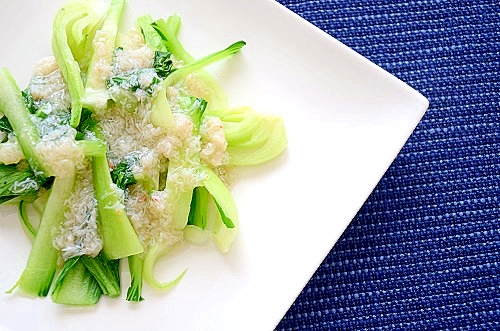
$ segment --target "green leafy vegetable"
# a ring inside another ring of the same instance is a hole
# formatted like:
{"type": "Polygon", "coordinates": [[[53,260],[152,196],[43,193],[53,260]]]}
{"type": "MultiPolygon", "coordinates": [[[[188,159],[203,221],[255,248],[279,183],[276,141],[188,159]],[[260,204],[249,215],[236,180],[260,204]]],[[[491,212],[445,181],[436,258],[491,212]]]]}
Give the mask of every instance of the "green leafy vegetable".
{"type": "Polygon", "coordinates": [[[186,51],[179,39],[180,17],[176,15],[154,21],[149,14],[136,20],[149,50],[133,30],[117,38],[125,0],[69,0],[57,13],[53,22],[52,50],[65,84],[56,84],[49,94],[48,78],[40,87],[32,85],[22,92],[6,68],[0,69],[0,114],[0,129],[4,141],[0,146],[0,182],[0,204],[9,201],[20,201],[18,211],[22,226],[33,243],[25,268],[13,288],[31,296],[46,296],[50,291],[53,302],[69,305],[94,305],[102,295],[113,297],[120,296],[120,260],[127,257],[131,280],[126,299],[135,302],[142,301],[143,281],[155,289],[169,290],[182,279],[186,270],[173,280],[164,283],[155,277],[154,268],[159,258],[169,253],[173,246],[184,239],[200,242],[212,238],[222,252],[227,252],[238,231],[238,215],[235,203],[226,185],[220,177],[226,166],[258,164],[278,156],[286,147],[287,142],[282,118],[257,113],[249,108],[229,109],[223,91],[213,77],[203,70],[208,65],[226,59],[240,51],[246,43],[240,40],[226,48],[197,59],[186,51]],[[39,225],[30,224],[26,207],[28,201],[41,215],[39,225]],[[60,101],[51,102],[59,89],[63,92],[60,101]],[[61,259],[67,259],[57,274],[61,259]],[[212,116],[218,117],[223,122],[213,121],[212,116]],[[226,151],[231,161],[226,163],[226,151]]]}
{"type": "Polygon", "coordinates": [[[62,269],[55,282],[51,295],[53,302],[60,304],[70,305],[87,306],[96,304],[99,300],[102,294],[101,288],[96,280],[88,270],[87,270],[80,257],[76,257],[66,261],[64,264],[62,269]]]}
{"type": "Polygon", "coordinates": [[[199,129],[203,115],[207,107],[207,101],[201,98],[190,96],[184,96],[179,98],[179,108],[181,112],[190,117],[192,121],[197,132],[199,129]]]}
{"type": "Polygon", "coordinates": [[[24,197],[37,193],[42,186],[43,182],[40,181],[29,168],[27,164],[23,162],[17,165],[0,165],[0,204],[17,197],[24,197]]]}
{"type": "Polygon", "coordinates": [[[115,87],[135,92],[140,89],[141,89],[149,95],[151,96],[154,91],[154,87],[161,82],[159,78],[151,75],[152,69],[136,69],[117,75],[111,77],[106,81],[107,88],[112,90],[115,87]],[[141,76],[150,74],[152,77],[150,84],[146,85],[141,84],[141,76]]]}
{"type": "Polygon", "coordinates": [[[193,191],[189,214],[188,216],[188,220],[187,224],[196,226],[205,229],[207,222],[207,210],[209,195],[208,191],[203,187],[196,187],[193,191]]]}
{"type": "Polygon", "coordinates": [[[32,95],[29,92],[25,91],[20,92],[22,93],[23,100],[27,109],[28,109],[31,114],[35,114],[38,108],[34,100],[32,95]]]}
{"type": "Polygon", "coordinates": [[[213,237],[215,242],[221,251],[226,252],[228,251],[237,234],[238,218],[237,209],[234,201],[228,189],[214,171],[207,167],[203,169],[206,174],[203,184],[211,196],[217,207],[219,215],[220,222],[216,223],[213,230],[213,237]]]}
{"type": "MultiPolygon", "coordinates": [[[[175,58],[181,60],[185,65],[195,61],[194,57],[186,51],[178,37],[181,26],[181,17],[178,15],[171,15],[166,20],[160,19],[154,22],[150,18],[144,22],[144,25],[149,24],[146,28],[152,36],[146,39],[147,44],[154,49],[161,50],[166,50],[172,53],[175,58]],[[156,35],[150,30],[151,26],[155,30],[156,35]],[[160,48],[154,48],[158,46],[160,48]]],[[[205,71],[201,70],[196,72],[197,79],[202,83],[206,92],[202,95],[198,95],[208,101],[208,109],[223,109],[227,108],[227,99],[225,93],[214,78],[205,71]]],[[[141,27],[145,32],[141,23],[141,27]]]]}
{"type": "Polygon", "coordinates": [[[7,117],[5,116],[1,118],[0,119],[0,131],[5,133],[8,134],[13,132],[13,129],[7,117]]]}
{"type": "Polygon", "coordinates": [[[133,169],[139,161],[138,156],[134,155],[128,155],[119,162],[111,172],[111,177],[113,182],[120,188],[124,190],[130,185],[134,184],[137,182],[134,176],[133,169]]]}
{"type": "MultiPolygon", "coordinates": [[[[165,45],[166,49],[172,53],[173,53],[175,57],[185,63],[189,63],[194,61],[194,59],[185,49],[177,37],[181,24],[181,20],[180,16],[176,15],[171,15],[166,21],[163,19],[156,20],[155,22],[149,22],[150,26],[152,26],[157,33],[159,35],[163,45],[165,45]]],[[[148,40],[157,40],[157,37],[152,37],[145,40],[149,43],[148,40]]],[[[149,34],[152,35],[152,33],[148,27],[149,34]]],[[[156,44],[160,44],[157,41],[156,44]]]]}
{"type": "Polygon", "coordinates": [[[76,128],[77,131],[76,140],[82,140],[85,138],[86,134],[90,132],[94,132],[96,129],[98,122],[93,116],[91,111],[87,108],[83,108],[82,110],[81,119],[79,124],[76,128]]]}
{"type": "Polygon", "coordinates": [[[153,63],[153,68],[157,73],[159,77],[164,78],[168,76],[171,72],[175,70],[173,67],[173,63],[171,59],[171,55],[173,55],[169,52],[163,51],[155,51],[155,53],[153,63]]]}
{"type": "MultiPolygon", "coordinates": [[[[166,105],[167,103],[165,99],[166,89],[188,75],[192,73],[200,70],[204,67],[211,64],[224,59],[238,52],[246,43],[242,40],[231,45],[225,49],[211,54],[204,57],[199,60],[190,63],[170,73],[162,82],[162,89],[158,92],[153,101],[151,118],[152,116],[152,123],[157,125],[153,120],[162,116],[156,113],[164,113],[170,111],[170,108],[167,109],[166,105]]],[[[166,125],[171,125],[168,121],[166,125]]]]}
{"type": "Polygon", "coordinates": [[[152,104],[152,108],[150,114],[150,120],[153,125],[157,127],[161,127],[167,130],[171,130],[175,128],[176,122],[166,96],[166,92],[163,87],[155,96],[152,104]]]}
{"type": "Polygon", "coordinates": [[[152,17],[148,14],[141,16],[136,20],[140,28],[146,43],[149,47],[155,51],[166,52],[167,48],[162,38],[155,29],[152,25],[153,21],[152,17]]]}
{"type": "Polygon", "coordinates": [[[121,292],[120,288],[119,265],[119,260],[107,260],[101,253],[95,257],[84,256],[86,255],[81,256],[81,262],[90,273],[95,279],[99,285],[101,289],[103,294],[112,297],[118,297],[121,292]]]}
{"type": "Polygon", "coordinates": [[[222,60],[227,58],[232,55],[238,52],[246,45],[246,41],[239,41],[232,44],[223,50],[212,53],[198,60],[196,60],[174,71],[164,80],[163,84],[165,87],[170,86],[177,82],[188,75],[195,72],[200,70],[205,67],[211,64],[222,60]]]}

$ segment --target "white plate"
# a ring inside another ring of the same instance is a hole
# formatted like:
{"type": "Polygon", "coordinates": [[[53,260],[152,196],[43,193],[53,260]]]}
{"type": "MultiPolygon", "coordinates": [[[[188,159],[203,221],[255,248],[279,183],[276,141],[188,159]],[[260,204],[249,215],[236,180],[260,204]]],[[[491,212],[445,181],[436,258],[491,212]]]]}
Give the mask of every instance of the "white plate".
{"type": "MultiPolygon", "coordinates": [[[[290,146],[284,155],[268,165],[244,170],[233,190],[240,214],[241,232],[231,252],[223,256],[212,246],[183,249],[161,263],[157,271],[160,278],[167,279],[187,267],[189,272],[175,289],[165,293],[157,293],[146,287],[144,294],[147,300],[139,304],[125,302],[124,295],[118,300],[103,298],[94,308],[68,308],[52,304],[49,298],[35,299],[3,293],[15,282],[22,271],[31,246],[19,225],[14,208],[1,209],[0,232],[0,327],[15,330],[100,330],[123,329],[165,330],[270,330],[274,328],[355,215],[397,154],[428,107],[428,101],[416,91],[278,4],[269,0],[192,0],[148,1],[130,0],[126,8],[126,17],[130,19],[149,12],[155,19],[177,13],[183,18],[181,39],[194,56],[201,56],[241,39],[248,43],[242,52],[230,60],[211,68],[226,89],[232,105],[249,105],[260,111],[282,113],[288,132],[290,146]]],[[[2,1],[0,27],[0,66],[8,66],[22,88],[27,84],[33,65],[40,57],[50,54],[51,19],[63,0],[39,1],[2,1]]]]}

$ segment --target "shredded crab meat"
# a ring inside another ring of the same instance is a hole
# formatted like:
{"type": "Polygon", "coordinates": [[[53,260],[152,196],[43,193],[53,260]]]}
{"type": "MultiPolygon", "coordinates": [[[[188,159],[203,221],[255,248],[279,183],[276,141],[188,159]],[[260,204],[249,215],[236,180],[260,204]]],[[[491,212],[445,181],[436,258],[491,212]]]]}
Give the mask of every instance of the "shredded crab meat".
{"type": "Polygon", "coordinates": [[[111,74],[111,68],[108,64],[108,61],[112,56],[110,49],[107,44],[107,41],[109,37],[108,33],[101,30],[97,30],[93,40],[93,45],[94,57],[98,59],[93,65],[94,71],[94,75],[100,79],[94,79],[94,86],[96,83],[103,86],[97,86],[100,88],[104,88],[103,83],[111,74]]]}
{"type": "Polygon", "coordinates": [[[62,177],[67,171],[67,167],[63,161],[69,161],[73,163],[76,168],[81,168],[84,163],[84,156],[82,151],[76,144],[74,137],[64,135],[57,139],[43,138],[37,143],[35,147],[39,157],[42,162],[47,165],[52,173],[62,177]]]}
{"type": "Polygon", "coordinates": [[[54,109],[59,111],[68,109],[70,104],[70,99],[66,84],[65,84],[63,76],[57,65],[55,58],[53,56],[49,56],[40,60],[35,67],[33,76],[28,87],[28,90],[35,101],[43,101],[48,104],[54,109]]]}
{"type": "Polygon", "coordinates": [[[141,31],[138,28],[134,27],[129,29],[122,45],[122,48],[116,51],[113,66],[113,72],[118,73],[143,68],[151,68],[153,63],[154,55],[154,51],[146,45],[141,31]]]}
{"type": "Polygon", "coordinates": [[[102,241],[98,233],[97,214],[97,202],[94,196],[94,192],[92,182],[92,175],[89,164],[87,169],[78,173],[74,191],[70,197],[66,200],[64,208],[66,209],[64,216],[65,221],[54,235],[53,246],[62,252],[62,256],[64,260],[77,256],[86,255],[94,257],[98,255],[102,248],[102,241]]]}
{"type": "Polygon", "coordinates": [[[17,139],[13,134],[9,134],[6,142],[0,144],[0,163],[5,164],[16,164],[25,158],[17,139]]]}
{"type": "Polygon", "coordinates": [[[202,142],[200,154],[200,158],[209,165],[216,167],[227,164],[229,157],[226,151],[227,145],[222,122],[220,118],[211,116],[212,117],[206,117],[200,127],[201,142],[202,142]]]}
{"type": "Polygon", "coordinates": [[[140,238],[146,245],[151,246],[160,243],[169,246],[181,241],[183,237],[181,230],[174,229],[171,225],[172,219],[171,213],[169,212],[172,208],[172,204],[167,197],[167,193],[163,191],[156,191],[149,195],[141,185],[132,185],[129,189],[129,193],[126,202],[126,211],[129,218],[140,238]]]}

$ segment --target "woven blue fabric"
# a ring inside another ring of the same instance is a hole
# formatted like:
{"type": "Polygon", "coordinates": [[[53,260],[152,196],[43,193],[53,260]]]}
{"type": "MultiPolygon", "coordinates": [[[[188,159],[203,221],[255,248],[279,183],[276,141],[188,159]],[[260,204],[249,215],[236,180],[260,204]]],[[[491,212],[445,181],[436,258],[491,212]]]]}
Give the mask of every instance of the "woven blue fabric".
{"type": "Polygon", "coordinates": [[[430,100],[430,108],[397,158],[351,224],[278,326],[278,330],[500,330],[500,77],[500,5],[498,0],[478,1],[398,1],[358,1],[278,0],[284,5],[418,90],[430,100]]]}

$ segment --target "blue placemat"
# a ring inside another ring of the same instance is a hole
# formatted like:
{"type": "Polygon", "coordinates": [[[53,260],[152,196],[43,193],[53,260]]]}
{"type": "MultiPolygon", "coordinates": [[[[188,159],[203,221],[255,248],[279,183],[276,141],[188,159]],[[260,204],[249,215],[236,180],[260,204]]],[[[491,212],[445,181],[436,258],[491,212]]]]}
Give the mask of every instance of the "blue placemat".
{"type": "Polygon", "coordinates": [[[430,107],[420,124],[366,203],[278,326],[278,330],[500,330],[500,76],[500,4],[498,0],[480,1],[341,1],[279,0],[286,6],[418,90],[430,100],[430,107]]]}

